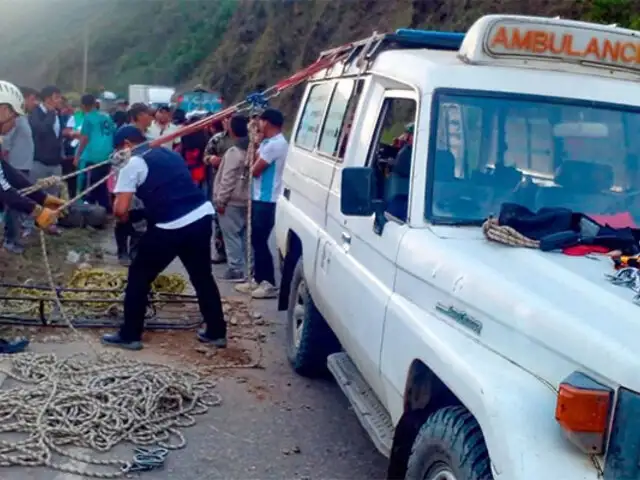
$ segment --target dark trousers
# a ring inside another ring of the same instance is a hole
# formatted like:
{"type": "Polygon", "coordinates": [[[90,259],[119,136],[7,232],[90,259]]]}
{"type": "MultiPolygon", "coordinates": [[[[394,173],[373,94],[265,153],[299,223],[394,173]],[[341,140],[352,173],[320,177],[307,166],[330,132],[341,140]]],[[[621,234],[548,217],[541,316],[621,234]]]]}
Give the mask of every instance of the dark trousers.
{"type": "MultiPolygon", "coordinates": [[[[106,209],[108,213],[112,213],[112,208],[110,200],[110,195],[108,189],[107,182],[103,182],[98,186],[86,195],[86,200],[90,203],[96,203],[106,209]]],[[[109,175],[111,168],[111,164],[106,164],[91,170],[86,173],[87,177],[87,188],[99,182],[109,175]]]]}
{"type": "Polygon", "coordinates": [[[119,257],[122,256],[129,255],[132,259],[136,256],[141,238],[143,234],[134,229],[133,221],[130,217],[126,222],[116,222],[114,229],[114,233],[117,247],[117,253],[119,257]]]}
{"type": "MultiPolygon", "coordinates": [[[[18,241],[23,219],[27,216],[18,211],[5,206],[5,216],[4,220],[5,224],[4,229],[4,241],[8,243],[15,243],[18,241]]],[[[29,170],[18,170],[27,178],[29,178],[29,170]]]]}
{"type": "Polygon", "coordinates": [[[268,240],[275,223],[275,210],[276,204],[271,202],[252,201],[251,220],[251,241],[253,250],[254,266],[254,279],[258,284],[264,281],[266,281],[275,286],[275,276],[273,258],[268,244],[268,240]]]}
{"type": "Polygon", "coordinates": [[[128,341],[140,341],[143,332],[145,315],[151,284],[162,271],[177,257],[181,260],[195,289],[201,314],[206,325],[206,335],[213,339],[226,337],[226,323],[224,318],[220,294],[212,273],[210,261],[211,257],[212,216],[206,216],[196,222],[175,230],[166,230],[150,225],[140,241],[139,249],[129,268],[124,304],[124,322],[120,330],[121,337],[128,341]]]}
{"type": "MultiPolygon", "coordinates": [[[[76,167],[73,165],[73,161],[74,157],[67,157],[63,160],[62,167],[62,171],[63,175],[67,175],[76,171],[76,167]]],[[[77,188],[77,176],[74,176],[66,180],[69,196],[69,198],[73,198],[76,196],[77,188]]]]}

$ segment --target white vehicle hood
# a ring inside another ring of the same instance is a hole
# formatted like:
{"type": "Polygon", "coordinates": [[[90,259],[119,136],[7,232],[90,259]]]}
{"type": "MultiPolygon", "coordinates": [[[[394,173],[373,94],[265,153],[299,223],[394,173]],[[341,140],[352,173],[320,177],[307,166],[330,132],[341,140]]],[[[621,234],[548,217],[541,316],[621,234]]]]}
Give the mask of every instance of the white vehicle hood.
{"type": "Polygon", "coordinates": [[[564,378],[574,370],[580,370],[610,384],[615,383],[640,392],[640,306],[633,302],[635,293],[628,287],[612,285],[605,276],[614,273],[612,260],[606,257],[576,257],[524,248],[511,247],[487,241],[479,228],[443,227],[411,231],[406,235],[399,256],[398,265],[437,288],[439,303],[456,307],[483,323],[483,330],[479,337],[481,342],[556,386],[564,378]]]}

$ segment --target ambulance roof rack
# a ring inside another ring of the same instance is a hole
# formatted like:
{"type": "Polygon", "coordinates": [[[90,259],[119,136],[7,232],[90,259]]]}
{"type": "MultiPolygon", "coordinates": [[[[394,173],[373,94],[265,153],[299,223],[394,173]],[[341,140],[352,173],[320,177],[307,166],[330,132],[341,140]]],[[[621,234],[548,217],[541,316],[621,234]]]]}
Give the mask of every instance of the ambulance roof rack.
{"type": "Polygon", "coordinates": [[[392,49],[427,49],[451,51],[458,51],[462,44],[465,34],[453,32],[445,32],[410,29],[399,29],[395,32],[379,34],[375,33],[370,37],[336,48],[321,52],[320,58],[324,58],[341,51],[350,51],[345,63],[349,63],[362,54],[367,61],[371,61],[384,51],[392,49]]]}

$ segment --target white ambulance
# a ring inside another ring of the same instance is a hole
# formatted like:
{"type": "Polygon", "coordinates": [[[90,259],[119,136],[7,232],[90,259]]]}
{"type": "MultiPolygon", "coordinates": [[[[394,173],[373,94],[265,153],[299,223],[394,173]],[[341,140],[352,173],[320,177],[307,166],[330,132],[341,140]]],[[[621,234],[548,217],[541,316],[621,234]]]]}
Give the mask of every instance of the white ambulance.
{"type": "Polygon", "coordinates": [[[505,246],[485,240],[480,226],[507,201],[536,211],[545,207],[562,207],[592,215],[622,215],[640,219],[640,33],[615,27],[551,18],[495,15],[480,18],[465,35],[406,30],[355,43],[352,56],[310,79],[293,130],[276,217],[277,246],[284,264],[279,307],[288,312],[288,356],[295,371],[307,376],[332,372],[379,450],[390,458],[388,477],[415,480],[636,480],[640,478],[640,313],[630,289],[610,284],[605,277],[614,270],[610,258],[567,255],[505,246]]]}

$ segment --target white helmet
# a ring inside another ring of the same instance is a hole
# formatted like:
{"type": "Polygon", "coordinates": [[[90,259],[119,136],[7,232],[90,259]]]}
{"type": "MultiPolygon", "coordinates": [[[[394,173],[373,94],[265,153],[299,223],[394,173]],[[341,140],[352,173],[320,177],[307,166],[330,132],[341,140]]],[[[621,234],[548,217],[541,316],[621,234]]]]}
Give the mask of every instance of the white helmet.
{"type": "Polygon", "coordinates": [[[24,98],[21,92],[18,87],[11,83],[6,81],[0,81],[0,104],[7,104],[11,106],[16,114],[20,115],[24,115],[24,98]]]}

